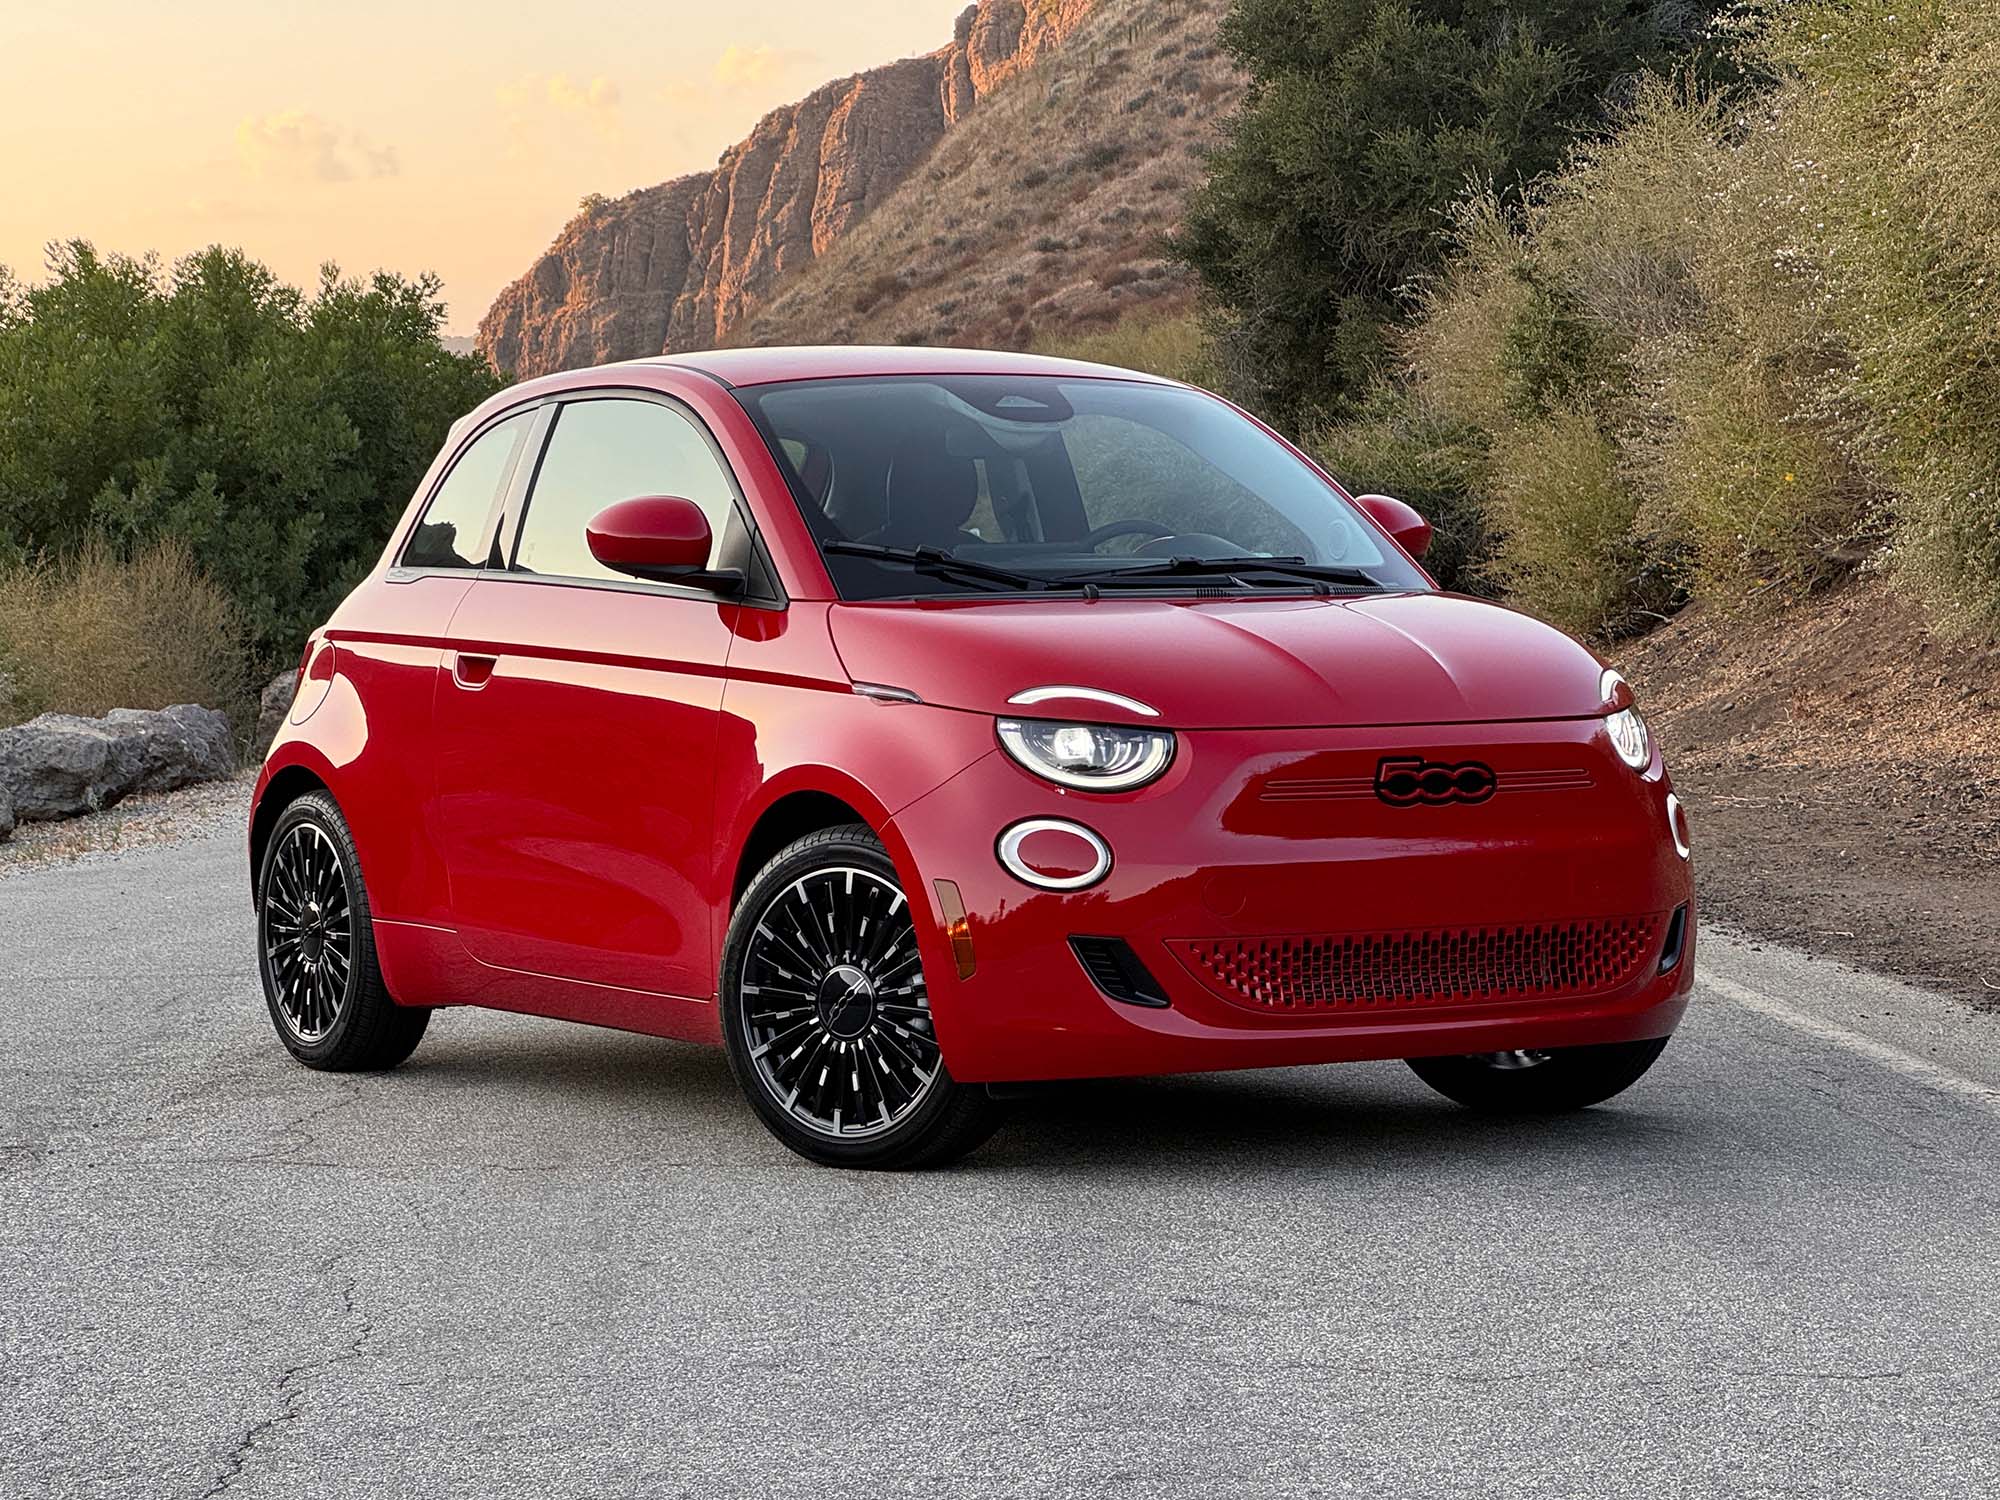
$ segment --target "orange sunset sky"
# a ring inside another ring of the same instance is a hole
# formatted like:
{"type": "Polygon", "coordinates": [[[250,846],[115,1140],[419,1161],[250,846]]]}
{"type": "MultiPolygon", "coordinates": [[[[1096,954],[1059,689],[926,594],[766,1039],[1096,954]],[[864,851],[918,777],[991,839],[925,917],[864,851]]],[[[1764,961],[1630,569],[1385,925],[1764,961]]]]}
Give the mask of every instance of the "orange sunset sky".
{"type": "Polygon", "coordinates": [[[962,0],[761,0],[562,3],[558,0],[353,0],[344,4],[238,0],[0,0],[0,262],[28,281],[41,279],[47,241],[86,237],[104,250],[176,256],[212,242],[240,245],[290,281],[310,286],[328,258],[349,272],[434,270],[444,277],[452,333],[471,333],[497,290],[524,270],[589,191],[613,195],[708,166],[764,112],[834,77],[946,44],[962,0]]]}

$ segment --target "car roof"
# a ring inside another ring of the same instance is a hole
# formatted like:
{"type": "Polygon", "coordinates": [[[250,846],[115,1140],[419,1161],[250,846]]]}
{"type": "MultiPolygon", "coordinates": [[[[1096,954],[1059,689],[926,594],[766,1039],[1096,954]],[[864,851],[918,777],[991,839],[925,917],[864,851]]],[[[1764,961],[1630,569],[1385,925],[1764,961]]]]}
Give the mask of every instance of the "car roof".
{"type": "MultiPolygon", "coordinates": [[[[1110,366],[1033,354],[997,350],[860,345],[844,346],[737,348],[650,357],[596,367],[596,374],[648,366],[697,372],[733,388],[800,380],[925,375],[1007,375],[1080,378],[1109,378],[1160,384],[1173,384],[1150,374],[1110,366]]],[[[543,379],[569,387],[586,384],[593,371],[577,369],[543,379]]]]}
{"type": "Polygon", "coordinates": [[[1162,383],[1155,376],[1106,365],[1013,351],[940,347],[854,345],[725,349],[660,357],[645,361],[697,370],[732,386],[750,386],[793,380],[906,375],[960,375],[983,374],[1117,378],[1162,383]]]}

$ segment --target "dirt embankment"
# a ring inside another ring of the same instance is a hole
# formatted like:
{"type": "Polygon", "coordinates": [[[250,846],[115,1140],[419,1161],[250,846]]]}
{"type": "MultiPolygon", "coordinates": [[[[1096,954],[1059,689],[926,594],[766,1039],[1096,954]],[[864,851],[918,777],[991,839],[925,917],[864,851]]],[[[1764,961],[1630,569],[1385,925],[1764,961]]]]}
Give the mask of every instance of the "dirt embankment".
{"type": "Polygon", "coordinates": [[[1653,634],[1610,653],[1633,682],[1694,818],[1699,901],[1708,918],[1806,950],[1882,970],[2000,1009],[2000,639],[1942,640],[1928,633],[1918,611],[1879,580],[1861,580],[1822,598],[1738,615],[1695,605],[1653,634]]]}

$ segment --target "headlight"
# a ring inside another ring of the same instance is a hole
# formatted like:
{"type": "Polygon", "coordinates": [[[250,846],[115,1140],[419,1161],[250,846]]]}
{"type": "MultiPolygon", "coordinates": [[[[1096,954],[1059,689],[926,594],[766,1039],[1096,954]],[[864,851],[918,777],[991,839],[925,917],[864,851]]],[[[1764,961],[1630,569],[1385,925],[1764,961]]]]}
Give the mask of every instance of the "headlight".
{"type": "Polygon", "coordinates": [[[1014,719],[997,720],[998,739],[1011,757],[1038,776],[1067,787],[1102,792],[1127,790],[1146,784],[1161,775],[1172,760],[1176,741],[1171,731],[1014,719]]]}
{"type": "MultiPolygon", "coordinates": [[[[1651,752],[1649,730],[1635,707],[1629,706],[1606,717],[1605,725],[1615,749],[1621,759],[1634,771],[1644,771],[1650,762],[1651,752]]],[[[1606,702],[1616,701],[1617,688],[1626,686],[1624,679],[1615,670],[1605,669],[1600,680],[1600,694],[1606,702]]]]}

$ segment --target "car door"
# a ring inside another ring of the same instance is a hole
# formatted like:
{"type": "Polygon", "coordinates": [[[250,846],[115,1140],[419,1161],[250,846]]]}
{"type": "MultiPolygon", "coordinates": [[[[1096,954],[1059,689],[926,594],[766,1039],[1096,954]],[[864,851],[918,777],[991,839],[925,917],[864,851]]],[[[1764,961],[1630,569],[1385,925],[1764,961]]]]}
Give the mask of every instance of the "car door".
{"type": "Polygon", "coordinates": [[[677,495],[702,505],[721,554],[751,547],[734,480],[704,426],[680,404],[650,394],[587,392],[558,406],[532,479],[497,544],[497,565],[480,574],[454,617],[438,690],[437,774],[454,925],[472,956],[491,966],[621,988],[700,998],[713,989],[712,895],[714,762],[726,663],[741,602],[692,588],[639,582],[598,565],[586,546],[585,523],[610,503],[646,495],[677,495]]]}

